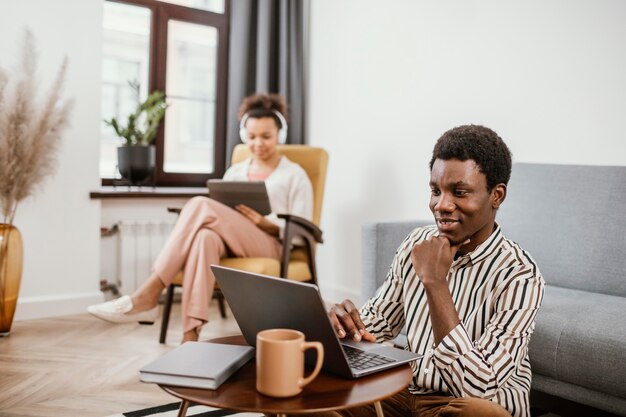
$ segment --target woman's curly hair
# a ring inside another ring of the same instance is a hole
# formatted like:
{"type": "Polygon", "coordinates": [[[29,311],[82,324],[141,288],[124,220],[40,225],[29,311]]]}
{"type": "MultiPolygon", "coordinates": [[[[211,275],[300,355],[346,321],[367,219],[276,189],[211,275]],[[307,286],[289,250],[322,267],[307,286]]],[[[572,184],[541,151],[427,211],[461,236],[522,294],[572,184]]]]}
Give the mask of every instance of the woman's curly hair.
{"type": "Polygon", "coordinates": [[[286,102],[283,96],[275,94],[256,93],[245,98],[242,103],[239,110],[239,119],[241,120],[245,115],[249,118],[261,118],[270,117],[274,119],[279,128],[283,127],[279,119],[273,111],[278,111],[288,121],[288,111],[286,102]]]}

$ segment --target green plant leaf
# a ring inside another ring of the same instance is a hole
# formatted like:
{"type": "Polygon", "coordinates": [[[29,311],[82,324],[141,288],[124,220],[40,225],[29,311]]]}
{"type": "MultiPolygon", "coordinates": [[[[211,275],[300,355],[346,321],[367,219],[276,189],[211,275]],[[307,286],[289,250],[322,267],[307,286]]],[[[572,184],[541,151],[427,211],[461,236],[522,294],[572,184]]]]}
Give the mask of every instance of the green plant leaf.
{"type": "MultiPolygon", "coordinates": [[[[119,125],[115,117],[108,121],[104,121],[107,125],[112,127],[117,135],[125,140],[126,146],[149,145],[155,139],[160,123],[164,116],[168,105],[165,99],[165,95],[162,91],[155,90],[142,102],[138,104],[134,112],[129,114],[127,118],[127,123],[125,127],[119,125]]],[[[128,81],[131,88],[136,92],[136,96],[139,97],[139,84],[136,82],[128,81]]]]}

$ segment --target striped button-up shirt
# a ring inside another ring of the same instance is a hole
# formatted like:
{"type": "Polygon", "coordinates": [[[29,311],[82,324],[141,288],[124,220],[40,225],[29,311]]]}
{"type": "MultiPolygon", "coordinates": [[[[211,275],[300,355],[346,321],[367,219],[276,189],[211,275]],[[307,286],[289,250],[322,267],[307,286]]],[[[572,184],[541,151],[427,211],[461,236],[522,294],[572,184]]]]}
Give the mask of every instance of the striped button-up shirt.
{"type": "Polygon", "coordinates": [[[528,355],[528,344],[534,328],[534,320],[543,298],[545,283],[534,260],[516,244],[503,236],[498,225],[490,237],[473,251],[457,258],[451,265],[447,278],[449,288],[460,322],[439,344],[435,346],[425,290],[414,270],[410,257],[413,245],[437,235],[437,228],[433,226],[415,229],[398,248],[385,281],[375,296],[362,307],[361,314],[367,329],[381,341],[394,339],[406,325],[407,333],[407,349],[425,356],[412,364],[414,376],[409,391],[414,394],[444,392],[456,397],[476,397],[491,400],[503,406],[515,417],[530,417],[529,398],[531,371],[528,355]]]}

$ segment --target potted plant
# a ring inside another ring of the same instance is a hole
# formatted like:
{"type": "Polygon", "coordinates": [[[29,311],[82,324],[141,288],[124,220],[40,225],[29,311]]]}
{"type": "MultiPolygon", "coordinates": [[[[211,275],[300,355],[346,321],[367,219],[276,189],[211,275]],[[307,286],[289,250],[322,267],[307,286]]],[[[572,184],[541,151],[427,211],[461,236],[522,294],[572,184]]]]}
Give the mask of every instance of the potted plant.
{"type": "Polygon", "coordinates": [[[22,46],[21,66],[13,74],[0,67],[0,279],[0,336],[7,336],[11,328],[18,297],[23,263],[23,251],[21,235],[13,223],[18,204],[31,195],[39,184],[54,173],[58,151],[61,144],[62,134],[69,123],[72,101],[61,101],[61,94],[68,60],[64,60],[50,91],[43,101],[37,101],[37,87],[36,70],[37,58],[34,39],[30,32],[26,31],[22,46]]]}
{"type": "Polygon", "coordinates": [[[168,106],[165,100],[165,93],[156,90],[151,93],[145,101],[139,103],[139,95],[140,87],[137,82],[129,82],[136,95],[138,104],[134,112],[128,115],[126,126],[121,126],[115,118],[104,120],[105,124],[112,127],[117,135],[124,140],[124,144],[117,148],[118,158],[118,168],[122,177],[129,181],[131,185],[141,184],[151,177],[154,171],[155,163],[155,150],[151,145],[155,138],[160,123],[168,106]]]}

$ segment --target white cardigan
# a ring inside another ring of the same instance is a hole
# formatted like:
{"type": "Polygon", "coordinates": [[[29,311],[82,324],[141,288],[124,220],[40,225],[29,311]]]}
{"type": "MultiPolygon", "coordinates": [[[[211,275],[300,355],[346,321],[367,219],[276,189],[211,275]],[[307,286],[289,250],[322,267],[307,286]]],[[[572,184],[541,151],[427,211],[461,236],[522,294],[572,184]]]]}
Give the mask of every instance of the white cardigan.
{"type": "MultiPolygon", "coordinates": [[[[270,214],[265,217],[279,227],[281,240],[284,234],[285,220],[277,218],[277,214],[290,214],[302,217],[310,221],[312,220],[313,204],[313,192],[311,183],[304,169],[284,156],[282,156],[275,170],[266,178],[265,182],[272,210],[270,214]]],[[[248,172],[252,158],[243,161],[231,166],[224,175],[223,179],[227,181],[248,181],[248,172]]]]}

